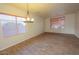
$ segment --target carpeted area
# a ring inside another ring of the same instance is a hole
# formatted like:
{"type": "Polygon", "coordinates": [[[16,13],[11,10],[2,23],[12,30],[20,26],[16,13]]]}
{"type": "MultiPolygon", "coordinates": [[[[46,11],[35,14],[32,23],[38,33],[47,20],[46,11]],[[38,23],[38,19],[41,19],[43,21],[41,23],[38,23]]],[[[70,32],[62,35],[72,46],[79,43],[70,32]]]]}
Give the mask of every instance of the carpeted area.
{"type": "Polygon", "coordinates": [[[77,38],[73,35],[59,34],[52,33],[54,34],[50,33],[45,33],[43,34],[42,34],[36,37],[25,41],[21,43],[11,47],[0,52],[0,54],[5,55],[74,55],[79,54],[79,39],[77,38]]]}

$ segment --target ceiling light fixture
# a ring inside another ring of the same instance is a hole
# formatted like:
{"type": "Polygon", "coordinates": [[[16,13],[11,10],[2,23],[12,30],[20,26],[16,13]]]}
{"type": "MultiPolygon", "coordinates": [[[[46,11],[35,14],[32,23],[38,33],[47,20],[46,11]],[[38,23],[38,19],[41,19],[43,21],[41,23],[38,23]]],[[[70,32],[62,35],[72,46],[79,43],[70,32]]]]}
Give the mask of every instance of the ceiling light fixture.
{"type": "Polygon", "coordinates": [[[26,21],[23,22],[28,23],[33,23],[34,22],[34,18],[31,18],[30,15],[29,8],[29,4],[27,2],[27,14],[26,21]]]}

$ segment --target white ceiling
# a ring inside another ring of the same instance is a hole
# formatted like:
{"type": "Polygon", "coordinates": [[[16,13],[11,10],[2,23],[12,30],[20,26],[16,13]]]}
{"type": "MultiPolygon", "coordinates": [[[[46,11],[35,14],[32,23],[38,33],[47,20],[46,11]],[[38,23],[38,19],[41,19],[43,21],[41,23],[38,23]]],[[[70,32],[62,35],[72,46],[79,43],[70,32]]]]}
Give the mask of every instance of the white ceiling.
{"type": "MultiPolygon", "coordinates": [[[[51,16],[60,15],[71,13],[77,12],[79,9],[79,4],[77,3],[29,3],[29,8],[30,12],[40,16],[44,18],[51,16]]],[[[11,3],[8,5],[15,7],[24,11],[28,10],[27,9],[27,3],[11,3]]]]}

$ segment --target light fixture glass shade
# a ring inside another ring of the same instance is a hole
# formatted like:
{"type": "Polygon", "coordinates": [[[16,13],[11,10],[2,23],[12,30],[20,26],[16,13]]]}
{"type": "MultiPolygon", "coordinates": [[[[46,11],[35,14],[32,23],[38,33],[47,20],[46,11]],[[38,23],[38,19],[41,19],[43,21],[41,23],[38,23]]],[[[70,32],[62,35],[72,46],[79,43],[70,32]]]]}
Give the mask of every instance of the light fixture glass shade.
{"type": "Polygon", "coordinates": [[[31,18],[27,17],[27,21],[30,21],[30,19],[31,18]]]}

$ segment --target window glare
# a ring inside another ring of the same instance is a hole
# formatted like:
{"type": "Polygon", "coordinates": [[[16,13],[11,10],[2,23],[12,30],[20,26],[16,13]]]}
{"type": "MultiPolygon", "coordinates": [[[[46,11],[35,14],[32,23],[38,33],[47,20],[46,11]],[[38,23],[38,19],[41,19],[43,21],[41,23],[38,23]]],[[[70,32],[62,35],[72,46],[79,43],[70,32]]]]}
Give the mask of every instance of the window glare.
{"type": "Polygon", "coordinates": [[[18,32],[18,34],[23,33],[27,32],[26,31],[26,27],[25,24],[26,26],[25,22],[24,24],[25,18],[13,16],[2,14],[0,14],[0,20],[1,26],[0,27],[2,30],[2,34],[0,34],[0,35],[7,36],[12,36],[17,34],[18,32]]]}
{"type": "Polygon", "coordinates": [[[17,17],[17,21],[26,21],[26,19],[25,18],[17,17]]]}
{"type": "Polygon", "coordinates": [[[63,29],[64,27],[64,20],[65,20],[64,16],[62,16],[60,17],[52,18],[50,24],[51,24],[51,28],[55,28],[56,29],[60,28],[63,29]]]}
{"type": "Polygon", "coordinates": [[[6,21],[11,20],[15,20],[15,18],[16,17],[7,15],[1,14],[0,15],[0,20],[5,20],[6,21]]]}

